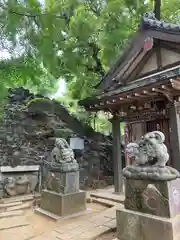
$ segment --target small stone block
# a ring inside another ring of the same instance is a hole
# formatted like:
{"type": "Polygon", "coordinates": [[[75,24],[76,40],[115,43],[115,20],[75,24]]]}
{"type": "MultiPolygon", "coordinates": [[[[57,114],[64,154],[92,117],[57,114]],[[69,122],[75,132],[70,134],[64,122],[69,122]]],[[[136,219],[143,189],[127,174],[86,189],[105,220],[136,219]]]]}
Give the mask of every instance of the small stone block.
{"type": "Polygon", "coordinates": [[[59,216],[65,216],[80,212],[86,210],[86,194],[84,191],[80,191],[75,193],[69,194],[63,194],[52,192],[47,190],[43,190],[45,191],[42,191],[41,200],[41,208],[43,209],[59,216]]]}
{"type": "Polygon", "coordinates": [[[179,233],[180,221],[176,221],[180,218],[177,216],[171,219],[160,217],[133,211],[125,209],[120,209],[118,210],[117,211],[117,235],[118,239],[123,240],[154,240],[158,239],[169,240],[176,240],[175,236],[179,233]]]}

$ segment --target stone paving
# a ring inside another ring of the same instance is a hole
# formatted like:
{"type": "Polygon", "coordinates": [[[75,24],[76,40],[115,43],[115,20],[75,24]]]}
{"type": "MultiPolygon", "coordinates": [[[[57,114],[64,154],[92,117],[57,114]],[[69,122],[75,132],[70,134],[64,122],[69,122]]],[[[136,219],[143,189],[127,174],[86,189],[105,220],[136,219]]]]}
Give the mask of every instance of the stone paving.
{"type": "Polygon", "coordinates": [[[97,204],[92,202],[95,201],[96,203],[97,197],[96,199],[92,198],[88,206],[92,211],[85,215],[79,216],[78,217],[65,220],[55,221],[35,213],[32,208],[32,203],[31,205],[31,209],[25,209],[29,205],[22,202],[14,201],[15,205],[8,203],[1,204],[1,209],[6,208],[5,212],[0,215],[0,240],[11,240],[13,235],[17,237],[13,239],[24,240],[69,240],[67,239],[73,240],[77,239],[82,240],[101,240],[111,240],[115,238],[109,232],[113,231],[116,227],[116,208],[123,207],[123,204],[115,202],[108,200],[98,200],[104,205],[97,204]],[[108,239],[108,235],[113,237],[108,239]],[[10,208],[11,211],[7,211],[10,208]],[[102,234],[102,238],[100,237],[102,234]]]}
{"type": "Polygon", "coordinates": [[[95,239],[102,234],[111,231],[116,228],[116,220],[115,222],[116,214],[116,206],[108,209],[100,213],[92,215],[91,214],[84,216],[79,217],[75,219],[71,219],[71,223],[63,222],[64,221],[56,222],[51,222],[53,230],[47,231],[46,227],[49,223],[44,220],[44,229],[42,228],[41,232],[37,231],[34,226],[33,227],[27,216],[16,217],[8,218],[4,218],[0,220],[0,240],[7,240],[12,238],[12,235],[18,236],[17,240],[26,240],[30,239],[35,240],[66,240],[70,239],[73,240],[77,239],[84,240],[88,240],[95,239]]]}
{"type": "Polygon", "coordinates": [[[107,232],[109,232],[115,229],[116,227],[116,206],[113,207],[108,209],[100,213],[93,216],[87,216],[80,217],[77,219],[66,225],[61,225],[61,223],[57,223],[57,225],[54,229],[54,230],[48,233],[43,234],[34,238],[31,239],[35,240],[48,240],[46,239],[53,240],[57,239],[62,240],[69,240],[67,239],[73,240],[77,239],[82,240],[90,240],[95,239],[99,236],[107,232]]]}

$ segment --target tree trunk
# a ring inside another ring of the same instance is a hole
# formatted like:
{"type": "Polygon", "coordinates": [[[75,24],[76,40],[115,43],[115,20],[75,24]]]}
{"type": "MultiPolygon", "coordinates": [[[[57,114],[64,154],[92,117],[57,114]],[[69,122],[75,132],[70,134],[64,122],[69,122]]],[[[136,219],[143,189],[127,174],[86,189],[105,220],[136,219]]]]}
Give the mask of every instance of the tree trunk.
{"type": "Polygon", "coordinates": [[[155,17],[159,20],[160,20],[161,6],[161,0],[154,0],[154,9],[155,17]]]}

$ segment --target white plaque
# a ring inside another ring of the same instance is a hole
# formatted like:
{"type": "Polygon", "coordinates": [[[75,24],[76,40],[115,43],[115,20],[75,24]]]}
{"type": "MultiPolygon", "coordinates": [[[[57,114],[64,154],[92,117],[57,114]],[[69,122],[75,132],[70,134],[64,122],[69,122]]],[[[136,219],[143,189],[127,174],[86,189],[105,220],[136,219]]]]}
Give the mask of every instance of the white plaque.
{"type": "Polygon", "coordinates": [[[72,149],[76,149],[83,150],[84,148],[84,139],[76,137],[72,137],[71,139],[70,137],[70,146],[72,149]]]}

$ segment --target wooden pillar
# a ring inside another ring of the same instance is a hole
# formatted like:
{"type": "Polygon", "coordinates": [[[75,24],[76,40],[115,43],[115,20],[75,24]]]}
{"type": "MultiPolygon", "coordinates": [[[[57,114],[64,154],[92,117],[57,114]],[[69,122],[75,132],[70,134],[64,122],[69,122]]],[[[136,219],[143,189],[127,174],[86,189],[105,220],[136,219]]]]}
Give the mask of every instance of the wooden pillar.
{"type": "MultiPolygon", "coordinates": [[[[129,124],[127,123],[125,123],[125,142],[124,140],[125,144],[125,148],[129,142],[129,124]]],[[[129,159],[126,153],[125,154],[125,166],[128,166],[130,163],[129,159]]]]}
{"type": "Polygon", "coordinates": [[[169,112],[170,126],[170,145],[171,149],[170,154],[171,154],[172,162],[173,167],[180,171],[180,102],[172,104],[169,108],[169,112]]]}
{"type": "Polygon", "coordinates": [[[119,194],[120,193],[123,191],[123,183],[122,168],[122,164],[121,147],[121,137],[120,122],[119,118],[114,116],[111,120],[112,126],[113,144],[113,156],[114,174],[114,183],[115,193],[119,194]]]}

